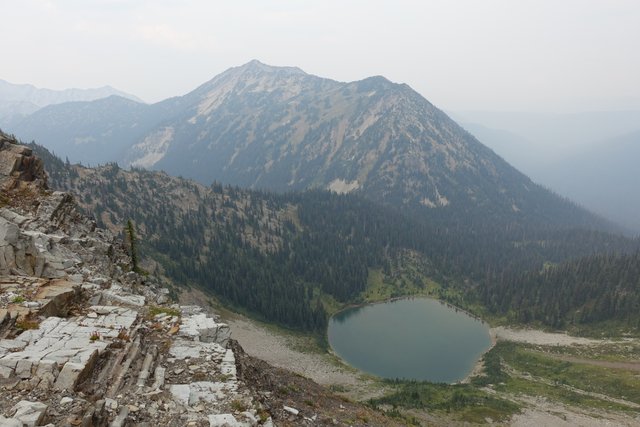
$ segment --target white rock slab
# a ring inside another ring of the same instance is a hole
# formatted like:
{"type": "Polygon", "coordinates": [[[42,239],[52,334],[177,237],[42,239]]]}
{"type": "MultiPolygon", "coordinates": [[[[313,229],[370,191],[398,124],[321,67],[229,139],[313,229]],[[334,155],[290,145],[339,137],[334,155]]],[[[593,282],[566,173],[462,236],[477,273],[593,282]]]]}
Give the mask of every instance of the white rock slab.
{"type": "Polygon", "coordinates": [[[173,397],[175,401],[186,406],[189,404],[190,389],[189,384],[174,384],[170,386],[169,390],[173,397]]]}
{"type": "Polygon", "coordinates": [[[23,423],[21,421],[14,418],[5,418],[4,416],[0,415],[0,426],[5,427],[23,427],[23,423]]]}
{"type": "Polygon", "coordinates": [[[283,409],[287,412],[293,415],[297,415],[296,416],[299,414],[299,410],[296,409],[285,405],[283,405],[283,409]]]}
{"type": "Polygon", "coordinates": [[[15,412],[13,418],[21,421],[24,426],[31,427],[41,425],[48,406],[40,402],[33,402],[22,400],[15,405],[13,409],[15,412]]]}
{"type": "Polygon", "coordinates": [[[225,354],[225,349],[217,343],[206,343],[179,339],[174,341],[169,351],[170,355],[178,360],[182,360],[188,358],[204,358],[208,356],[212,356],[212,358],[218,358],[225,354]]]}
{"type": "Polygon", "coordinates": [[[235,417],[231,414],[217,414],[208,416],[210,427],[242,427],[245,425],[238,422],[235,417]]]}

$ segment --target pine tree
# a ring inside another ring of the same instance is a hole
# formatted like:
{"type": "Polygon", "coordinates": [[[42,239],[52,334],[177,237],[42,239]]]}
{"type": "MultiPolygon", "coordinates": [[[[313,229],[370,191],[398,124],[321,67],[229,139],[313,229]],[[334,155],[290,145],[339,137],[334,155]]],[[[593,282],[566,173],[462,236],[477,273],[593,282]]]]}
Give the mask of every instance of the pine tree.
{"type": "Polygon", "coordinates": [[[127,221],[126,232],[129,241],[130,249],[130,253],[132,268],[133,272],[139,272],[138,262],[137,245],[137,239],[133,223],[130,219],[127,221]]]}

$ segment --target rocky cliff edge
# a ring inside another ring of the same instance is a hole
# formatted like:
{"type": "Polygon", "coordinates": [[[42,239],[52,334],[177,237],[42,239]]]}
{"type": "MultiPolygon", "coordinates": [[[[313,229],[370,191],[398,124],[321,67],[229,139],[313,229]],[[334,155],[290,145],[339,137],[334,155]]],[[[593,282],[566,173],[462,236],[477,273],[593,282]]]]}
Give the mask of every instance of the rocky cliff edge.
{"type": "Polygon", "coordinates": [[[170,301],[169,292],[156,278],[131,272],[128,257],[120,240],[106,230],[97,229],[93,221],[80,214],[71,195],[48,190],[42,162],[11,138],[0,132],[0,351],[0,426],[186,426],[355,425],[387,425],[395,423],[369,408],[343,400],[310,381],[251,358],[230,337],[229,327],[198,306],[180,306],[170,301]]]}
{"type": "Polygon", "coordinates": [[[260,413],[248,388],[238,379],[234,353],[228,346],[229,328],[206,314],[200,307],[169,305],[168,291],[155,280],[128,271],[128,257],[114,237],[78,212],[70,194],[48,191],[42,162],[28,150],[3,134],[0,140],[0,184],[3,196],[0,214],[0,356],[0,426],[67,425],[71,426],[176,425],[269,425],[273,421],[260,413]]]}

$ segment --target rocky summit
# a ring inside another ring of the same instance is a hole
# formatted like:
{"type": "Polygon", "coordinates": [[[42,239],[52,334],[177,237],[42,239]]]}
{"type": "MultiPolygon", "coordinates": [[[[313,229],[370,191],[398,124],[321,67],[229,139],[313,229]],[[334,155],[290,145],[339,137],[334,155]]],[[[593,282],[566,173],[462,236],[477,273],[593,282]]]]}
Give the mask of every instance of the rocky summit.
{"type": "Polygon", "coordinates": [[[0,425],[5,426],[245,426],[353,424],[351,416],[359,410],[370,423],[385,425],[393,422],[368,408],[342,401],[308,380],[271,367],[244,354],[238,344],[231,340],[229,327],[203,307],[178,305],[160,279],[131,271],[130,258],[121,239],[80,214],[71,194],[48,191],[41,161],[27,149],[0,133],[0,181],[2,196],[0,212],[0,425]],[[303,398],[324,403],[318,407],[301,407],[303,398]],[[296,393],[283,392],[290,385],[296,393]]]}

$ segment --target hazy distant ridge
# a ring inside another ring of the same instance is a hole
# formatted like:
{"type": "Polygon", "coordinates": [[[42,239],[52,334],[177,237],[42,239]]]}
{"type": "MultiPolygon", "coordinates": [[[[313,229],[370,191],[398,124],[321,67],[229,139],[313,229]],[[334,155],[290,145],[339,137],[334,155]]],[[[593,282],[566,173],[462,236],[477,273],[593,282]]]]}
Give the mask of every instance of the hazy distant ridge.
{"type": "Polygon", "coordinates": [[[104,86],[99,88],[81,89],[73,88],[61,90],[55,90],[43,88],[38,88],[30,84],[14,84],[0,79],[0,125],[6,126],[6,124],[16,120],[23,116],[30,114],[45,106],[77,101],[91,101],[116,95],[139,102],[144,102],[133,95],[118,90],[110,86],[104,86]]]}
{"type": "Polygon", "coordinates": [[[640,180],[640,170],[637,166],[637,160],[640,156],[640,111],[603,111],[569,114],[465,112],[452,114],[462,121],[462,125],[499,155],[538,182],[602,215],[640,233],[640,193],[637,189],[637,184],[640,180]]]}

